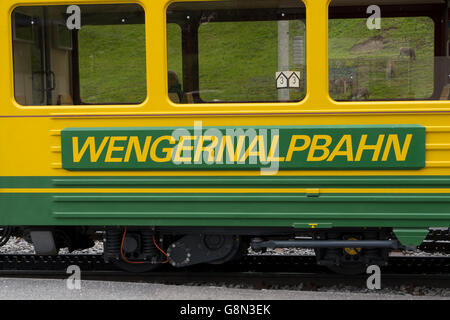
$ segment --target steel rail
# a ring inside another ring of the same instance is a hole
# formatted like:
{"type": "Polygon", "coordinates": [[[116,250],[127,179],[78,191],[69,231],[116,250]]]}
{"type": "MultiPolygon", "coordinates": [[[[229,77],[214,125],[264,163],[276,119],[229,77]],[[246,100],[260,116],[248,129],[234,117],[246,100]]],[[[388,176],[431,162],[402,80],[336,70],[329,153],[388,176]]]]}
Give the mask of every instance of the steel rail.
{"type": "MultiPolygon", "coordinates": [[[[323,286],[338,285],[347,285],[365,288],[368,274],[347,276],[333,273],[322,266],[317,266],[315,256],[247,255],[242,260],[221,265],[201,265],[184,268],[175,268],[167,264],[153,272],[143,273],[127,273],[116,268],[113,264],[104,262],[101,255],[68,255],[52,256],[14,255],[0,254],[0,277],[65,279],[69,277],[66,271],[67,267],[71,265],[78,265],[82,272],[82,280],[94,280],[132,282],[145,282],[171,284],[189,284],[193,283],[222,284],[243,284],[258,289],[262,288],[285,287],[289,288],[301,286],[303,290],[315,290],[323,286]]],[[[416,257],[415,256],[389,257],[389,266],[381,267],[382,281],[382,287],[405,286],[409,287],[420,286],[446,288],[450,287],[450,257],[416,257]]]]}

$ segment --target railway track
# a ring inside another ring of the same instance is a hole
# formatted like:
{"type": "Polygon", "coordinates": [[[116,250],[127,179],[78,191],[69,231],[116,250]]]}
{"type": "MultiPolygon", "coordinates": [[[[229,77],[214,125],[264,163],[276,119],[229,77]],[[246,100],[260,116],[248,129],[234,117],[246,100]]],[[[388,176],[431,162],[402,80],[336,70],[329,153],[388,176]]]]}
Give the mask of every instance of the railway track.
{"type": "Polygon", "coordinates": [[[450,229],[431,229],[429,233],[424,241],[418,248],[420,250],[431,253],[440,252],[438,253],[450,254],[450,229]]]}
{"type": "MultiPolygon", "coordinates": [[[[0,277],[11,277],[64,279],[68,277],[66,271],[68,266],[73,265],[79,266],[82,272],[82,279],[87,280],[121,281],[128,282],[150,282],[172,284],[233,284],[240,285],[244,284],[255,288],[292,287],[301,285],[303,289],[314,290],[322,286],[339,285],[345,285],[365,288],[368,274],[347,276],[332,273],[324,267],[316,265],[316,261],[314,256],[251,255],[244,257],[241,261],[228,263],[223,265],[200,265],[182,269],[178,269],[168,265],[164,265],[156,271],[148,273],[132,274],[120,270],[110,263],[104,262],[101,255],[69,255],[49,256],[19,255],[1,254],[0,259],[0,277]]],[[[445,288],[450,287],[450,257],[390,257],[388,266],[382,268],[382,287],[407,286],[421,286],[445,288]]]]}

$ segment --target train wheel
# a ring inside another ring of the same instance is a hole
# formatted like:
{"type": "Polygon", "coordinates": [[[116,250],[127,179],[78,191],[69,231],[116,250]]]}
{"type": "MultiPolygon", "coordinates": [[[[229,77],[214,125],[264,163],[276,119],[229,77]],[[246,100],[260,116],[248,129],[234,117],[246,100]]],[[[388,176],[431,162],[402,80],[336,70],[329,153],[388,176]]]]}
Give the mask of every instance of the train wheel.
{"type": "Polygon", "coordinates": [[[332,271],[339,274],[350,275],[355,275],[359,274],[364,273],[366,269],[366,264],[364,260],[360,260],[360,255],[363,250],[358,251],[356,248],[348,248],[340,249],[323,248],[314,250],[318,259],[318,264],[325,266],[332,271]]]}
{"type": "MultiPolygon", "coordinates": [[[[367,266],[372,265],[376,265],[383,266],[387,264],[388,250],[381,248],[363,248],[348,247],[343,249],[335,248],[323,248],[315,250],[318,264],[325,266],[332,271],[340,274],[351,275],[361,274],[366,272],[367,266]]],[[[340,235],[332,234],[332,239],[336,239],[351,240],[355,241],[360,240],[372,240],[385,238],[375,233],[371,233],[367,232],[359,235],[340,235]]]]}
{"type": "Polygon", "coordinates": [[[110,227],[106,229],[105,235],[104,254],[104,259],[124,271],[135,273],[141,273],[153,271],[163,263],[157,263],[160,255],[155,242],[154,234],[150,228],[135,228],[127,231],[126,227],[122,228],[110,227]]]}
{"type": "Polygon", "coordinates": [[[230,235],[212,234],[208,235],[198,234],[189,234],[179,239],[170,245],[167,251],[168,257],[172,265],[176,267],[185,267],[201,263],[218,264],[222,264],[238,257],[241,253],[242,243],[241,237],[234,235],[230,235]]]}
{"type": "MultiPolygon", "coordinates": [[[[343,248],[340,259],[340,265],[333,265],[329,266],[329,269],[336,273],[348,275],[354,275],[364,273],[366,269],[366,265],[361,259],[361,254],[362,248],[343,248]]],[[[359,240],[358,238],[350,236],[351,237],[344,237],[344,240],[359,240]]]]}

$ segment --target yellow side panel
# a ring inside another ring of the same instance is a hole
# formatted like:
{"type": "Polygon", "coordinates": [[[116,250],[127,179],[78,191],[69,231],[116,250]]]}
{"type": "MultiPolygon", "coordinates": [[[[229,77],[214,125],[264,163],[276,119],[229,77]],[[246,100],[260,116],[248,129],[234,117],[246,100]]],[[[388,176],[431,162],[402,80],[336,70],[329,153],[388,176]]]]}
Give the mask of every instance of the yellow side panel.
{"type": "MultiPolygon", "coordinates": [[[[60,130],[69,127],[192,127],[195,121],[201,121],[203,126],[282,126],[305,125],[419,124],[427,127],[426,146],[426,168],[419,170],[349,171],[282,171],[277,175],[450,175],[450,101],[378,102],[335,102],[328,95],[328,67],[327,26],[328,4],[326,0],[304,0],[307,10],[307,93],[305,99],[298,103],[273,103],[177,105],[170,102],[167,92],[167,58],[165,9],[170,0],[147,0],[131,1],[142,5],[146,12],[147,56],[147,77],[148,99],[138,106],[65,106],[21,107],[14,99],[13,61],[11,19],[12,10],[19,5],[68,4],[68,1],[56,0],[38,2],[31,0],[1,0],[0,5],[0,67],[3,75],[0,80],[0,176],[130,175],[259,175],[260,171],[239,171],[103,172],[69,172],[61,169],[60,130]]],[[[91,1],[77,0],[79,4],[102,3],[112,3],[105,0],[91,1]]],[[[126,3],[130,1],[116,0],[113,3],[126,3]]]]}

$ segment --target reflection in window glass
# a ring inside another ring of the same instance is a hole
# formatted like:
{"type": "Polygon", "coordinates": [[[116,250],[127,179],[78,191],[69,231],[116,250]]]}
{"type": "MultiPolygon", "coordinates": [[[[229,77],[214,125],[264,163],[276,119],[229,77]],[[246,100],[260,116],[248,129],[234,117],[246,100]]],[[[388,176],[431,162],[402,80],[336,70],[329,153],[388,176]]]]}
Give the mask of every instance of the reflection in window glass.
{"type": "Polygon", "coordinates": [[[168,7],[167,20],[181,26],[181,46],[173,39],[179,35],[168,25],[168,66],[169,96],[173,102],[180,103],[229,102],[262,102],[299,101],[303,99],[306,91],[305,58],[305,9],[301,2],[289,0],[271,1],[253,0],[242,2],[237,1],[174,3],[168,7]],[[170,88],[176,78],[183,79],[181,98],[173,100],[170,88]],[[181,68],[175,61],[182,61],[181,68]],[[282,77],[278,72],[283,72],[282,77]]]}
{"type": "MultiPolygon", "coordinates": [[[[201,26],[199,30],[200,92],[203,101],[225,101],[229,102],[248,101],[278,101],[278,90],[276,86],[275,77],[278,67],[278,21],[262,21],[257,22],[227,22],[209,23],[201,26]]],[[[294,39],[304,39],[305,27],[303,21],[287,21],[287,31],[290,35],[285,49],[288,57],[287,67],[281,69],[304,72],[304,60],[297,61],[290,59],[293,54],[294,39]]],[[[303,82],[301,87],[289,89],[287,100],[300,101],[304,96],[304,87],[303,82]]]]}
{"type": "Polygon", "coordinates": [[[85,103],[128,103],[132,102],[136,103],[143,102],[146,97],[146,79],[145,38],[145,29],[144,24],[138,25],[128,25],[86,26],[81,29],[79,33],[80,84],[81,94],[81,100],[85,103]]]}
{"type": "Polygon", "coordinates": [[[401,100],[428,99],[432,97],[434,90],[434,23],[429,17],[399,17],[397,18],[382,18],[381,29],[369,29],[366,24],[368,18],[330,19],[329,24],[329,80],[330,96],[336,100],[401,100]]]}
{"type": "Polygon", "coordinates": [[[184,94],[182,88],[183,79],[177,75],[182,75],[182,45],[181,30],[180,26],[174,23],[169,23],[167,26],[168,52],[167,50],[168,62],[168,86],[169,98],[174,102],[178,103],[182,102],[184,98],[184,94]]]}
{"type": "Polygon", "coordinates": [[[146,83],[145,40],[145,12],[138,4],[117,4],[112,5],[46,6],[29,6],[16,8],[12,15],[14,66],[14,80],[15,98],[18,103],[26,106],[39,105],[121,104],[125,103],[136,104],[144,101],[147,93],[146,83]]]}

